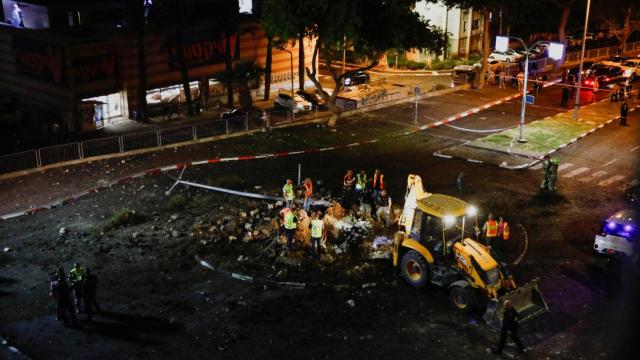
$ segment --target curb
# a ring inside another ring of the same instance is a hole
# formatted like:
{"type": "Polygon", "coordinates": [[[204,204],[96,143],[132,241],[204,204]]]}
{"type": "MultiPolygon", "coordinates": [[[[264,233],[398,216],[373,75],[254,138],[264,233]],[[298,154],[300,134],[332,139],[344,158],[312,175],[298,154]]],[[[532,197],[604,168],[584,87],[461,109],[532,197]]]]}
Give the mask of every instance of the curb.
{"type": "MultiPolygon", "coordinates": [[[[57,200],[47,204],[7,214],[0,215],[0,222],[11,219],[34,214],[69,204],[82,197],[103,191],[116,185],[124,185],[129,183],[135,179],[147,177],[174,170],[181,170],[188,167],[225,162],[241,161],[285,157],[296,155],[338,150],[380,142],[380,139],[373,139],[342,145],[336,145],[319,148],[314,148],[295,151],[291,151],[254,155],[249,155],[201,160],[197,161],[183,162],[162,167],[157,167],[138,172],[131,175],[108,182],[106,184],[83,191],[66,198],[57,200]]],[[[449,117],[443,120],[400,134],[399,136],[406,136],[424,130],[431,129],[462,118],[505,102],[519,96],[519,94],[515,94],[503,98],[463,112],[449,117]]]]}
{"type": "Polygon", "coordinates": [[[0,344],[2,348],[8,350],[6,351],[0,351],[0,355],[3,355],[1,354],[7,355],[7,359],[24,360],[26,360],[31,359],[25,355],[18,349],[12,345],[6,340],[4,338],[0,337],[0,344]]]}
{"type": "MultiPolygon", "coordinates": [[[[494,164],[485,162],[481,160],[478,160],[451,155],[442,154],[442,150],[434,152],[432,155],[437,157],[449,159],[457,159],[473,163],[493,165],[510,170],[518,170],[528,168],[535,165],[541,161],[546,155],[550,155],[568,146],[601,129],[607,125],[621,118],[618,115],[590,130],[572,139],[568,142],[559,146],[558,147],[547,152],[541,157],[530,156],[517,154],[510,154],[503,151],[487,149],[482,150],[493,151],[523,158],[533,159],[534,161],[526,164],[511,166],[500,164],[494,164]]],[[[628,111],[632,112],[640,109],[640,105],[637,105],[628,111]]]]}

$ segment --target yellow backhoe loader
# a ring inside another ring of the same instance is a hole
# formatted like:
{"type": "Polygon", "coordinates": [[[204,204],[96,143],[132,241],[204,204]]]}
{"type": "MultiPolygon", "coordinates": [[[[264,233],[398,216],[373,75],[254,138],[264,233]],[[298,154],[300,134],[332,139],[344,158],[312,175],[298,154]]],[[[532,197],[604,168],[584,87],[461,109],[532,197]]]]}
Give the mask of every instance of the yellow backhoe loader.
{"type": "Polygon", "coordinates": [[[393,265],[410,286],[421,287],[431,283],[449,290],[451,303],[458,311],[467,312],[474,308],[486,306],[486,311],[483,318],[492,328],[501,328],[504,299],[509,299],[519,313],[521,322],[548,311],[548,307],[538,287],[537,279],[519,288],[503,263],[498,262],[489,248],[470,237],[479,234],[476,213],[476,208],[457,198],[440,194],[432,194],[425,191],[420,176],[409,174],[404,208],[399,224],[402,230],[397,232],[393,244],[393,265]],[[466,228],[471,229],[473,234],[467,233],[466,228]]]}

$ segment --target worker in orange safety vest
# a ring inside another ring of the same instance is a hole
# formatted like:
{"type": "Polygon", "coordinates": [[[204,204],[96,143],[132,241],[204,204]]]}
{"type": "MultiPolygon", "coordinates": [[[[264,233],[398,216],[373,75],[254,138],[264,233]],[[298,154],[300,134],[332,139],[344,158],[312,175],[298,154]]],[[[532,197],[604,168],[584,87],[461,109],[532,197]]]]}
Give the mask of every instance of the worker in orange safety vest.
{"type": "Polygon", "coordinates": [[[306,178],[303,183],[304,193],[304,201],[303,205],[304,211],[308,213],[312,201],[313,191],[313,184],[310,178],[306,178]]]}
{"type": "Polygon", "coordinates": [[[498,224],[495,220],[493,214],[488,214],[488,220],[484,223],[483,228],[483,232],[485,241],[485,245],[492,247],[493,250],[498,236],[498,224]]]}
{"type": "Polygon", "coordinates": [[[503,251],[506,244],[502,241],[507,241],[510,236],[510,228],[508,222],[504,220],[500,215],[498,223],[498,234],[497,232],[498,239],[495,243],[495,250],[500,257],[504,255],[503,251]]]}

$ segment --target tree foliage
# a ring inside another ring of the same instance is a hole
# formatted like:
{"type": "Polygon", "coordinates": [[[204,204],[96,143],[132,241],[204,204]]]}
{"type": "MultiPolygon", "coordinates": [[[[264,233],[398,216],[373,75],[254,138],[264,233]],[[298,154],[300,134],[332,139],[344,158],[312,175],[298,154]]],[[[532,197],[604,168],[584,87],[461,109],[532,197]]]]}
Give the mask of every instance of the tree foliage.
{"type": "Polygon", "coordinates": [[[444,34],[439,30],[431,26],[413,11],[416,0],[301,0],[294,2],[283,0],[265,0],[262,6],[262,21],[268,33],[277,36],[288,38],[303,31],[305,35],[314,39],[315,43],[311,68],[305,68],[307,75],[315,85],[333,114],[328,124],[335,125],[341,111],[335,104],[335,97],[341,89],[343,78],[357,71],[369,69],[376,65],[377,60],[386,50],[395,49],[427,48],[436,53],[440,53],[444,45],[444,34]],[[361,68],[340,74],[332,65],[335,60],[340,59],[344,48],[354,52],[357,57],[367,59],[369,63],[361,68]],[[317,78],[317,61],[320,56],[330,71],[335,85],[331,96],[323,90],[317,78]]]}

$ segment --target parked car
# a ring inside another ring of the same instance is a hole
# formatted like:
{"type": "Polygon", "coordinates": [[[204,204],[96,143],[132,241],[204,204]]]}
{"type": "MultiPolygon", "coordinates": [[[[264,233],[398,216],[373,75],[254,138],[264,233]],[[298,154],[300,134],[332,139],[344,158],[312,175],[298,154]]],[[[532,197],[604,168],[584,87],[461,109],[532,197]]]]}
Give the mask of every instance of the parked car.
{"type": "MultiPolygon", "coordinates": [[[[574,66],[568,69],[568,75],[572,75],[576,80],[580,69],[580,67],[578,66],[574,66]]],[[[594,62],[590,61],[585,61],[583,64],[582,76],[583,75],[593,66],[594,62]]]]}
{"type": "Polygon", "coordinates": [[[610,254],[621,253],[628,256],[632,256],[638,252],[640,244],[638,233],[638,223],[637,212],[633,210],[623,210],[615,213],[602,223],[601,230],[596,234],[593,248],[597,253],[604,254],[610,254]]]}
{"type": "Polygon", "coordinates": [[[323,110],[327,107],[326,106],[323,100],[319,94],[315,93],[311,93],[304,91],[299,90],[297,93],[301,98],[307,101],[312,104],[312,108],[323,110]]]}
{"type": "Polygon", "coordinates": [[[303,111],[307,111],[311,110],[312,106],[309,102],[297,95],[295,95],[293,100],[294,104],[292,102],[291,95],[287,93],[281,92],[276,97],[274,104],[275,108],[285,108],[293,111],[293,113],[298,113],[303,111]]]}
{"type": "Polygon", "coordinates": [[[596,63],[586,72],[583,78],[582,87],[589,88],[594,92],[598,92],[600,88],[607,87],[618,82],[622,79],[623,71],[621,67],[608,65],[600,63],[596,63]]]}
{"type": "Polygon", "coordinates": [[[619,66],[625,61],[629,59],[628,57],[619,55],[609,57],[601,62],[606,65],[619,66]]]}
{"type": "Polygon", "coordinates": [[[624,72],[623,77],[628,79],[633,82],[640,76],[640,58],[632,58],[623,62],[620,66],[624,72]]]}
{"type": "Polygon", "coordinates": [[[348,75],[343,78],[343,85],[346,86],[353,86],[361,84],[365,84],[369,82],[370,78],[369,74],[366,73],[362,71],[358,71],[356,72],[348,75]]]}
{"type": "Polygon", "coordinates": [[[221,119],[227,119],[236,118],[240,117],[244,115],[243,111],[239,108],[231,108],[222,112],[220,116],[221,119]]]}
{"type": "Polygon", "coordinates": [[[522,59],[523,55],[520,54],[513,49],[508,49],[504,52],[501,52],[495,51],[490,54],[489,59],[490,60],[496,60],[506,62],[516,62],[522,59]]]}

